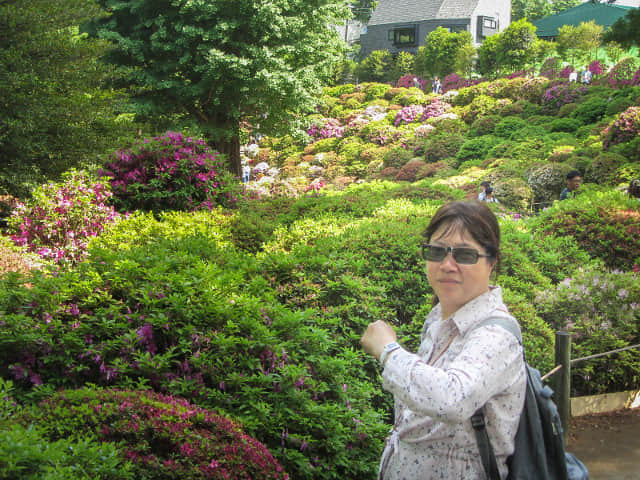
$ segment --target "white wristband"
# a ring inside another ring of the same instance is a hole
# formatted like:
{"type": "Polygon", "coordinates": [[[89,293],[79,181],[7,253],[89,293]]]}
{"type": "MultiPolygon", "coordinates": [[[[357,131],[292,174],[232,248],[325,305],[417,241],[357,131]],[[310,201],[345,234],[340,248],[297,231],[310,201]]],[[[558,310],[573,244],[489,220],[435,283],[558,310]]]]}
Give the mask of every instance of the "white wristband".
{"type": "Polygon", "coordinates": [[[391,342],[387,344],[384,347],[379,360],[381,365],[384,366],[384,364],[389,354],[394,351],[402,347],[396,342],[391,342]]]}

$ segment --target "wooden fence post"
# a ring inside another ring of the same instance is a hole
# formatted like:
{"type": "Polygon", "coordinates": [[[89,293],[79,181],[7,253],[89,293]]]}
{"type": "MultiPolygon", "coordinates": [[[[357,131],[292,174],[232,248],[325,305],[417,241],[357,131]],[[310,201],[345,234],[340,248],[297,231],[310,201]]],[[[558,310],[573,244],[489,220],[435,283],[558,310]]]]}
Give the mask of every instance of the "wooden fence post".
{"type": "Polygon", "coordinates": [[[562,369],[556,373],[554,381],[555,402],[558,408],[564,432],[564,438],[566,443],[568,436],[570,413],[570,386],[571,370],[570,366],[571,348],[571,336],[569,332],[563,331],[557,331],[555,335],[555,361],[556,365],[562,365],[562,369]]]}

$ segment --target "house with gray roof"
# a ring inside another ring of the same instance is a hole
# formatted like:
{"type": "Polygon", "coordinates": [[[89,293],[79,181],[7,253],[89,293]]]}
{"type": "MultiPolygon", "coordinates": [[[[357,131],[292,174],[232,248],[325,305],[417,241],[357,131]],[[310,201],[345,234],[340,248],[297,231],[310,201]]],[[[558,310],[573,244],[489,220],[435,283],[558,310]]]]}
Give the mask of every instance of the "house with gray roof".
{"type": "Polygon", "coordinates": [[[511,0],[380,0],[366,27],[365,33],[360,36],[361,56],[368,56],[373,50],[387,50],[393,54],[403,51],[416,52],[419,46],[424,45],[427,34],[439,27],[443,27],[455,32],[462,31],[470,31],[474,43],[479,46],[486,37],[504,30],[510,23],[511,0]]]}

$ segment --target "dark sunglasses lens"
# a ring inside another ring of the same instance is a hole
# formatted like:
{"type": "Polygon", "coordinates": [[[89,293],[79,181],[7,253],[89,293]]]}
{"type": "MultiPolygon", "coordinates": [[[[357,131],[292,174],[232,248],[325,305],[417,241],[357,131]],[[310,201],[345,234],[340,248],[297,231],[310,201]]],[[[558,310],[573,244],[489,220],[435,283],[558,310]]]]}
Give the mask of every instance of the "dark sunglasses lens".
{"type": "Polygon", "coordinates": [[[468,248],[453,248],[453,257],[456,262],[460,264],[473,264],[477,263],[478,257],[478,253],[476,250],[468,248]]]}
{"type": "Polygon", "coordinates": [[[446,257],[447,249],[443,247],[439,247],[430,245],[423,245],[423,249],[422,251],[424,259],[428,261],[434,261],[436,262],[441,261],[446,257]]]}

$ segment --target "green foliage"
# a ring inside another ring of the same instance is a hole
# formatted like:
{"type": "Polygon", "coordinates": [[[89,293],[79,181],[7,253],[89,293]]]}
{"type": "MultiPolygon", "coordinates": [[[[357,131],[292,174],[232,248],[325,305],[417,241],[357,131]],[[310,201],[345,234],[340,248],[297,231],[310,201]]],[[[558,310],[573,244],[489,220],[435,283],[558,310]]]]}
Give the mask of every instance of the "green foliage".
{"type": "Polygon", "coordinates": [[[606,113],[608,103],[607,99],[600,96],[590,96],[577,106],[575,110],[571,113],[571,117],[577,119],[583,124],[595,123],[603,118],[606,113]]]}
{"type": "MultiPolygon", "coordinates": [[[[92,480],[98,478],[106,480],[124,480],[142,478],[134,476],[130,465],[115,445],[108,443],[100,443],[90,434],[84,438],[73,438],[81,431],[84,437],[88,433],[84,425],[78,431],[70,432],[71,438],[61,438],[52,442],[36,425],[23,426],[17,424],[4,428],[0,428],[0,478],[23,479],[36,478],[50,480],[92,480]]],[[[43,423],[48,424],[52,419],[47,419],[43,423]]]]}
{"type": "MultiPolygon", "coordinates": [[[[121,457],[129,459],[133,478],[165,479],[201,478],[206,479],[246,479],[250,478],[283,479],[289,478],[263,444],[245,434],[235,422],[192,404],[183,399],[142,391],[126,391],[85,388],[60,392],[20,415],[22,421],[39,425],[45,436],[54,441],[83,433],[100,440],[104,449],[118,445],[121,457]]],[[[101,451],[96,448],[95,459],[92,463],[99,463],[101,451]]]]}
{"type": "Polygon", "coordinates": [[[57,180],[63,172],[73,167],[82,168],[93,164],[98,156],[122,142],[130,140],[135,130],[146,127],[139,125],[133,126],[126,115],[126,98],[123,93],[108,86],[106,81],[119,79],[113,69],[101,63],[98,58],[105,47],[105,42],[88,39],[78,33],[77,24],[101,14],[91,0],[34,0],[29,2],[13,1],[0,3],[0,89],[2,96],[0,108],[0,195],[10,193],[23,198],[39,185],[49,180],[57,180]]]}
{"type": "Polygon", "coordinates": [[[593,20],[588,22],[581,22],[578,26],[570,25],[564,25],[559,28],[556,40],[556,50],[561,57],[572,65],[581,64],[588,62],[596,58],[597,50],[601,43],[602,34],[604,29],[602,25],[596,24],[593,20]]]}
{"type": "Polygon", "coordinates": [[[459,164],[466,161],[476,159],[484,159],[487,155],[488,151],[499,142],[499,139],[491,135],[483,135],[483,136],[472,138],[466,141],[462,145],[456,154],[456,159],[459,164]]]}
{"type": "Polygon", "coordinates": [[[507,117],[497,123],[494,129],[494,134],[497,136],[509,139],[515,133],[520,131],[527,126],[527,122],[521,118],[515,117],[507,117]]]}
{"type": "Polygon", "coordinates": [[[456,70],[456,62],[459,57],[472,42],[471,34],[467,31],[455,32],[451,32],[447,29],[443,27],[438,27],[427,35],[424,46],[419,47],[415,57],[415,63],[416,73],[423,75],[436,75],[442,78],[456,70]]]}
{"type": "Polygon", "coordinates": [[[369,82],[383,82],[388,80],[391,75],[391,71],[393,64],[393,58],[389,51],[385,50],[375,50],[358,65],[357,74],[362,81],[369,82]]]}
{"type": "Polygon", "coordinates": [[[552,121],[549,125],[549,132],[575,132],[582,124],[579,119],[571,118],[557,118],[552,121]]]}
{"type": "Polygon", "coordinates": [[[511,11],[512,21],[523,19],[526,19],[530,21],[534,21],[552,14],[552,3],[545,0],[513,0],[512,2],[511,11]]]}

